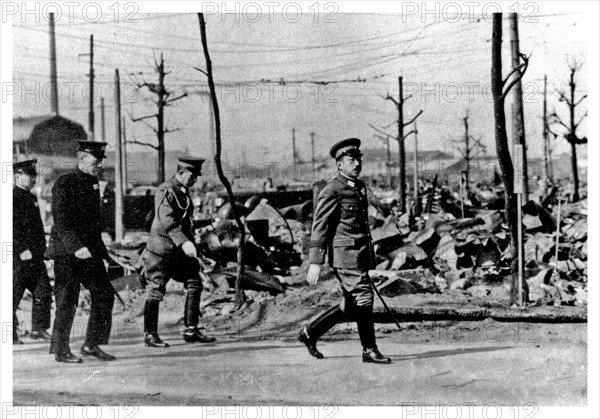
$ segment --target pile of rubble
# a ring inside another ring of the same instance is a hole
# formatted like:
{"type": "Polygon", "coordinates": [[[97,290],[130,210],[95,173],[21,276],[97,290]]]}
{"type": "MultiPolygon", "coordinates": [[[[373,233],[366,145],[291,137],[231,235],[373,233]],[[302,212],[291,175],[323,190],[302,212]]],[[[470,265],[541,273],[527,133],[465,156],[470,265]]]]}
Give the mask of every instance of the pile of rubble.
{"type": "MultiPolygon", "coordinates": [[[[378,261],[377,269],[371,272],[372,276],[379,280],[383,293],[389,296],[411,293],[460,291],[477,298],[498,302],[508,302],[510,293],[510,275],[511,255],[509,229],[500,211],[492,209],[478,209],[476,217],[457,219],[453,213],[444,211],[443,207],[456,208],[456,203],[451,202],[451,195],[446,195],[446,202],[442,202],[437,213],[423,214],[421,223],[416,222],[411,232],[408,215],[397,219],[393,214],[382,220],[374,220],[376,225],[372,230],[378,261]]],[[[558,205],[548,205],[547,209],[531,200],[523,206],[523,222],[525,277],[529,290],[529,303],[539,305],[586,305],[587,299],[587,200],[561,206],[560,229],[557,229],[558,205]]],[[[496,207],[499,194],[490,192],[489,197],[483,197],[478,204],[485,208],[485,199],[496,207]]]]}

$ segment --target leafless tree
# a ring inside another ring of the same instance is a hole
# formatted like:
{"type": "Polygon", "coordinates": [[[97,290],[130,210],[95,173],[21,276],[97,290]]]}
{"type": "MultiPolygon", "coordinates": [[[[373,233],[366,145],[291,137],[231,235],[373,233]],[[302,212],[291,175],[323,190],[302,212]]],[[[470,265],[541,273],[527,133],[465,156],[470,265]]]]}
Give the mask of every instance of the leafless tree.
{"type": "Polygon", "coordinates": [[[465,163],[466,167],[465,171],[466,173],[466,182],[465,187],[468,192],[470,185],[470,165],[472,160],[479,155],[485,153],[486,147],[481,142],[481,138],[476,139],[471,135],[469,133],[469,117],[468,111],[463,119],[465,130],[464,138],[457,139],[449,139],[450,142],[460,144],[461,146],[455,148],[460,154],[465,163]]]}
{"type": "Polygon", "coordinates": [[[134,79],[138,91],[146,89],[156,96],[156,100],[152,99],[157,107],[157,113],[139,117],[129,116],[134,123],[140,121],[147,125],[157,135],[157,143],[156,145],[135,140],[129,141],[129,143],[146,146],[152,148],[158,152],[158,182],[161,183],[165,181],[165,134],[178,131],[181,129],[169,129],[165,127],[165,108],[169,106],[173,103],[187,96],[187,93],[171,98],[172,92],[168,91],[165,86],[165,77],[171,73],[166,71],[162,52],[160,56],[160,61],[155,60],[154,70],[158,75],[158,83],[152,83],[144,81],[140,82],[134,79]],[[156,119],[156,126],[148,122],[149,119],[156,119]]]}
{"type": "Polygon", "coordinates": [[[580,197],[579,192],[579,177],[577,163],[577,145],[582,144],[587,144],[587,137],[578,137],[577,130],[584,118],[587,117],[587,111],[575,122],[577,108],[587,96],[587,94],[582,95],[579,99],[575,99],[576,81],[576,74],[581,68],[583,64],[576,61],[578,60],[573,60],[569,65],[570,72],[569,85],[569,95],[563,90],[558,90],[559,102],[563,102],[567,105],[569,113],[569,121],[568,126],[555,111],[550,116],[550,122],[561,127],[563,132],[562,136],[571,146],[571,161],[572,165],[574,189],[573,200],[575,202],[579,201],[580,197]]]}

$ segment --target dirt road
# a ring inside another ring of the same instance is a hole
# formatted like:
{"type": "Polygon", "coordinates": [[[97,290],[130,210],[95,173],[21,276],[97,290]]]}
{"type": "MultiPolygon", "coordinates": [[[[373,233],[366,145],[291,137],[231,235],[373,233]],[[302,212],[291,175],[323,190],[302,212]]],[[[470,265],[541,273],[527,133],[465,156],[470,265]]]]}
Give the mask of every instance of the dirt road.
{"type": "MultiPolygon", "coordinates": [[[[79,365],[58,364],[47,352],[48,345],[30,342],[14,348],[14,404],[84,404],[107,405],[113,403],[124,405],[288,405],[333,405],[482,404],[495,403],[501,405],[583,405],[587,403],[587,324],[543,324],[480,322],[462,322],[439,327],[407,329],[403,332],[379,333],[379,347],[383,353],[392,357],[392,365],[363,364],[360,357],[360,346],[355,333],[333,335],[318,345],[327,357],[321,361],[310,357],[304,347],[290,336],[265,339],[216,334],[220,341],[214,344],[185,344],[174,329],[162,336],[173,345],[167,349],[146,348],[137,334],[117,337],[105,349],[119,358],[114,362],[106,363],[87,358],[79,365]]],[[[78,350],[82,340],[76,338],[72,346],[73,351],[78,350]]]]}

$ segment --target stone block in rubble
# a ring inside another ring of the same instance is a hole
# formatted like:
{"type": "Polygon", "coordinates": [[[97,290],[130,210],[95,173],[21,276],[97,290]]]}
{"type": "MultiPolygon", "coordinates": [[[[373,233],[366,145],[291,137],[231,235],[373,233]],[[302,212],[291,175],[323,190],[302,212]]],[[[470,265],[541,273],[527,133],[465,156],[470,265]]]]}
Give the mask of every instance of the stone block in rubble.
{"type": "Polygon", "coordinates": [[[545,233],[538,232],[527,240],[524,245],[524,254],[525,260],[534,260],[547,262],[552,255],[552,251],[555,244],[555,241],[552,235],[545,233]]]}
{"type": "Polygon", "coordinates": [[[572,241],[579,241],[586,240],[588,235],[587,224],[587,219],[582,219],[577,221],[572,224],[564,226],[561,229],[567,240],[572,241]]]}
{"type": "Polygon", "coordinates": [[[384,261],[380,263],[376,266],[376,270],[385,270],[389,268],[391,264],[392,263],[388,260],[384,260],[384,261]]]}
{"type": "Polygon", "coordinates": [[[438,235],[433,227],[430,227],[418,232],[413,236],[409,236],[408,241],[413,243],[417,245],[424,250],[426,254],[431,254],[436,248],[440,240],[440,236],[438,235]]]}
{"type": "Polygon", "coordinates": [[[403,279],[399,278],[386,278],[384,282],[377,286],[378,289],[381,295],[388,297],[394,297],[399,295],[412,294],[418,293],[417,288],[409,282],[403,279]]]}
{"type": "Polygon", "coordinates": [[[403,246],[390,254],[389,256],[393,261],[390,269],[394,270],[405,269],[409,269],[409,268],[422,265],[428,258],[427,254],[418,246],[414,244],[408,244],[403,246]]]}
{"type": "Polygon", "coordinates": [[[377,244],[384,240],[388,241],[397,240],[401,240],[401,234],[396,224],[397,220],[395,216],[391,213],[385,220],[381,226],[371,229],[371,234],[374,244],[377,244]]]}
{"type": "Polygon", "coordinates": [[[539,232],[553,233],[556,229],[556,225],[553,216],[541,206],[533,201],[528,201],[522,208],[522,223],[526,231],[532,234],[539,232]]]}

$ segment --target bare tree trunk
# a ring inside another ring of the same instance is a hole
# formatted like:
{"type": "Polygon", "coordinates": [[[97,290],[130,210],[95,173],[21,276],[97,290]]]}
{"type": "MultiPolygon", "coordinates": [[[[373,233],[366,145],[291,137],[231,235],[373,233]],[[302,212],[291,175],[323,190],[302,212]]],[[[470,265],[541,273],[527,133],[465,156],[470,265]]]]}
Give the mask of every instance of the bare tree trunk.
{"type": "Polygon", "coordinates": [[[165,147],[164,140],[165,136],[164,121],[164,103],[166,91],[164,87],[164,80],[165,76],[164,67],[164,61],[161,53],[161,59],[158,67],[159,77],[158,105],[157,126],[158,154],[158,183],[161,184],[165,181],[165,147]]]}
{"type": "MultiPolygon", "coordinates": [[[[495,123],[496,150],[505,188],[505,207],[506,219],[510,227],[511,239],[510,243],[511,249],[511,271],[512,275],[511,288],[511,303],[519,302],[518,293],[518,272],[517,259],[518,255],[517,246],[518,227],[517,202],[514,192],[514,171],[507,138],[504,104],[507,91],[503,93],[504,82],[502,75],[502,13],[494,13],[493,18],[492,53],[491,86],[492,92],[495,123]]],[[[528,288],[524,280],[522,301],[528,301],[528,288]]]]}
{"type": "Polygon", "coordinates": [[[404,136],[403,106],[404,101],[403,94],[403,76],[398,78],[399,83],[398,120],[398,132],[399,154],[399,202],[401,213],[407,212],[406,195],[406,158],[404,136]]]}
{"type": "Polygon", "coordinates": [[[241,220],[241,215],[234,198],[230,182],[224,174],[221,161],[221,137],[220,116],[218,102],[212,72],[212,65],[208,49],[206,34],[206,26],[203,13],[198,13],[201,37],[206,64],[206,73],[210,90],[211,99],[213,106],[215,125],[215,131],[216,153],[214,158],[219,178],[226,189],[235,219],[240,232],[240,242],[237,254],[237,276],[235,286],[235,308],[238,309],[245,302],[246,297],[241,285],[243,279],[245,266],[244,264],[245,228],[241,220]]]}
{"type": "Polygon", "coordinates": [[[570,139],[571,148],[572,152],[571,159],[573,175],[574,190],[573,197],[573,202],[577,202],[580,200],[579,189],[579,179],[577,159],[577,143],[576,138],[575,111],[576,106],[575,101],[575,91],[576,87],[575,80],[575,75],[577,67],[573,65],[570,75],[570,102],[568,102],[569,106],[570,120],[570,132],[572,135],[570,139]]]}

